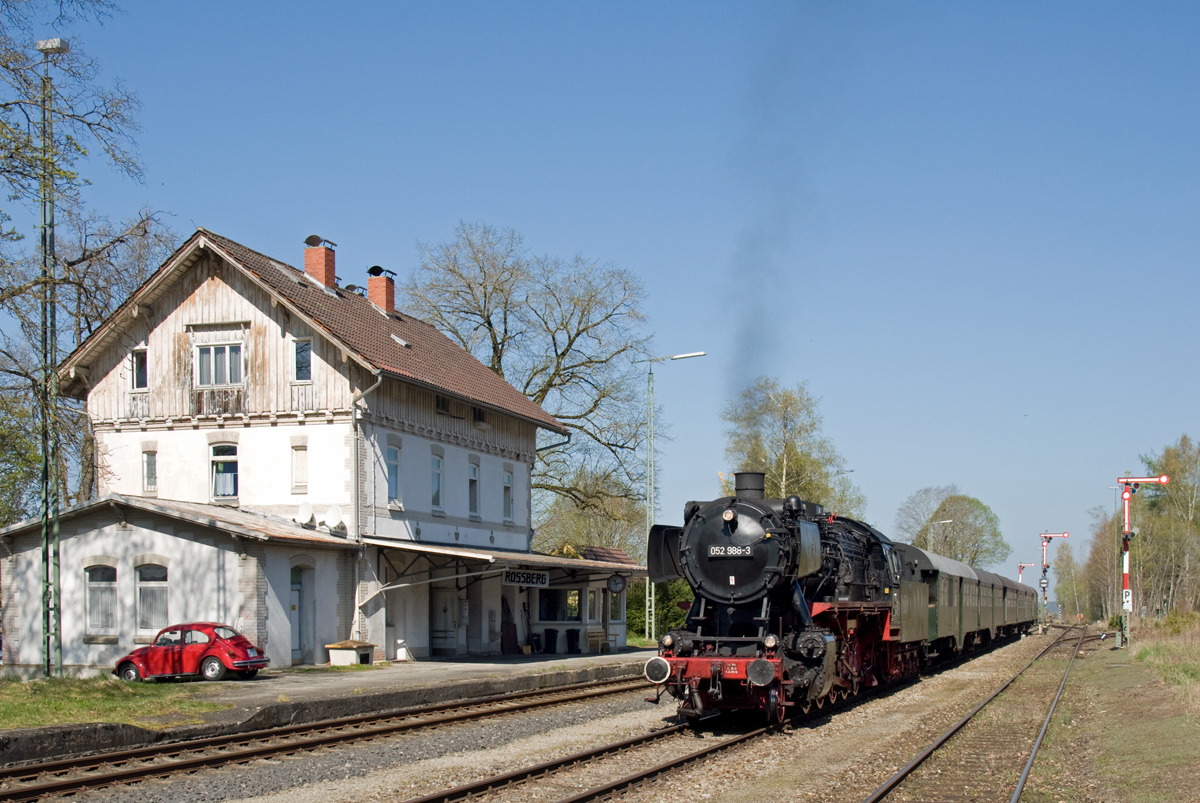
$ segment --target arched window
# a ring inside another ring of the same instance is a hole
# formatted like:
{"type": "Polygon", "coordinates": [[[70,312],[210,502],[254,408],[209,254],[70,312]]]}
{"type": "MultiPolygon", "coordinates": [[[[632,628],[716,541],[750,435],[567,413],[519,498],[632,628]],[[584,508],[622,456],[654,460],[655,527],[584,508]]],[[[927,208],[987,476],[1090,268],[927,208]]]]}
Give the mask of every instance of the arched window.
{"type": "Polygon", "coordinates": [[[144,633],[153,633],[167,626],[169,622],[168,596],[168,571],[166,566],[157,564],[144,564],[136,567],[137,603],[137,611],[138,631],[144,633]]]}
{"type": "Polygon", "coordinates": [[[117,635],[117,613],[116,568],[104,565],[99,565],[85,568],[86,602],[86,636],[117,635]]]}

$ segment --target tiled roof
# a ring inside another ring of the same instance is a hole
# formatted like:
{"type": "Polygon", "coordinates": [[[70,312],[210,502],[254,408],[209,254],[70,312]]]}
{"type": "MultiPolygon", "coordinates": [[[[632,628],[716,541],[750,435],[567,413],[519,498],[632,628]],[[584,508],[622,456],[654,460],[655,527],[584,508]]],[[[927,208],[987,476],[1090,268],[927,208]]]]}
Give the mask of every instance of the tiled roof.
{"type": "Polygon", "coordinates": [[[250,273],[374,367],[392,375],[413,381],[530,420],[547,429],[565,433],[563,425],[430,324],[402,312],[386,315],[363,296],[338,288],[322,288],[306,277],[304,272],[205,229],[199,229],[192,239],[204,237],[243,269],[250,273]]]}
{"type": "Polygon", "coordinates": [[[593,546],[588,546],[582,549],[583,558],[587,560],[629,565],[634,566],[639,565],[623,550],[616,548],[609,548],[593,546]]]}
{"type": "MultiPolygon", "coordinates": [[[[65,520],[116,505],[147,511],[185,522],[259,541],[304,543],[313,546],[324,546],[349,549],[355,549],[359,546],[351,540],[324,532],[304,528],[289,519],[224,506],[110,494],[66,509],[60,513],[60,520],[65,520]]],[[[30,519],[0,529],[1,536],[40,526],[40,519],[30,519]]]]}
{"type": "Polygon", "coordinates": [[[621,550],[600,550],[606,553],[619,553],[624,559],[610,560],[603,556],[581,559],[564,556],[539,553],[464,547],[454,544],[442,544],[434,542],[417,542],[405,540],[365,537],[364,544],[413,552],[419,552],[480,560],[487,563],[498,563],[511,566],[534,568],[558,568],[584,572],[626,572],[636,576],[645,573],[646,569],[632,560],[621,550]]]}

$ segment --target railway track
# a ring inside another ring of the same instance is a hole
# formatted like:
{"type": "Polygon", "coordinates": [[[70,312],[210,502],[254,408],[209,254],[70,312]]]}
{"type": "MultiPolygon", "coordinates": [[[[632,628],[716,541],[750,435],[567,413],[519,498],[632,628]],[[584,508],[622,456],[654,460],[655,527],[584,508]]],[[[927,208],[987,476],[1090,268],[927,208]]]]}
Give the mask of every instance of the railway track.
{"type": "Polygon", "coordinates": [[[1075,626],[1066,629],[1021,669],[866,798],[863,803],[878,803],[886,798],[890,801],[951,801],[1019,799],[1076,656],[1087,635],[1087,629],[1075,626]],[[1038,661],[1054,650],[1071,647],[1071,655],[1060,678],[1053,668],[1038,661]],[[1030,697],[1019,698],[1011,692],[1005,695],[1019,680],[1022,692],[1048,702],[1048,709],[1034,704],[1030,697]]]}
{"type": "Polygon", "coordinates": [[[241,764],[268,757],[291,754],[490,717],[646,689],[649,684],[641,678],[604,681],[412,708],[383,714],[364,715],[195,740],[0,768],[0,803],[14,803],[120,785],[231,764],[241,764]]]}

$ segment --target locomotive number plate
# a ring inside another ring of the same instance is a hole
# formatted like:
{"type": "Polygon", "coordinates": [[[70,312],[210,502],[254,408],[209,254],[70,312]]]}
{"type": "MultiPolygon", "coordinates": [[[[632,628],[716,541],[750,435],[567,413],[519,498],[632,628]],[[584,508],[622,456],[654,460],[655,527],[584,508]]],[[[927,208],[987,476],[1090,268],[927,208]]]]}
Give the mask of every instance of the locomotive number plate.
{"type": "Polygon", "coordinates": [[[708,557],[713,558],[722,558],[751,557],[752,553],[752,546],[723,545],[710,545],[708,549],[708,557]]]}

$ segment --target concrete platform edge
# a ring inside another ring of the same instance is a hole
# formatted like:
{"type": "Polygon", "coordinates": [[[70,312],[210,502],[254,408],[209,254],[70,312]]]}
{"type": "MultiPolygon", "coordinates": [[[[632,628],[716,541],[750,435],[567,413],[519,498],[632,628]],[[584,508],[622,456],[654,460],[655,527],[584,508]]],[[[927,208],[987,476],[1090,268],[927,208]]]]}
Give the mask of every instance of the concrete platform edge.
{"type": "Polygon", "coordinates": [[[245,719],[234,723],[197,725],[151,730],[130,725],[99,723],[10,730],[0,732],[0,766],[62,758],[260,730],[294,724],[303,724],[361,714],[390,712],[425,705],[562,686],[591,681],[640,677],[642,664],[615,663],[568,670],[452,681],[439,684],[360,694],[348,693],[339,696],[300,702],[277,703],[262,707],[245,719]]]}

